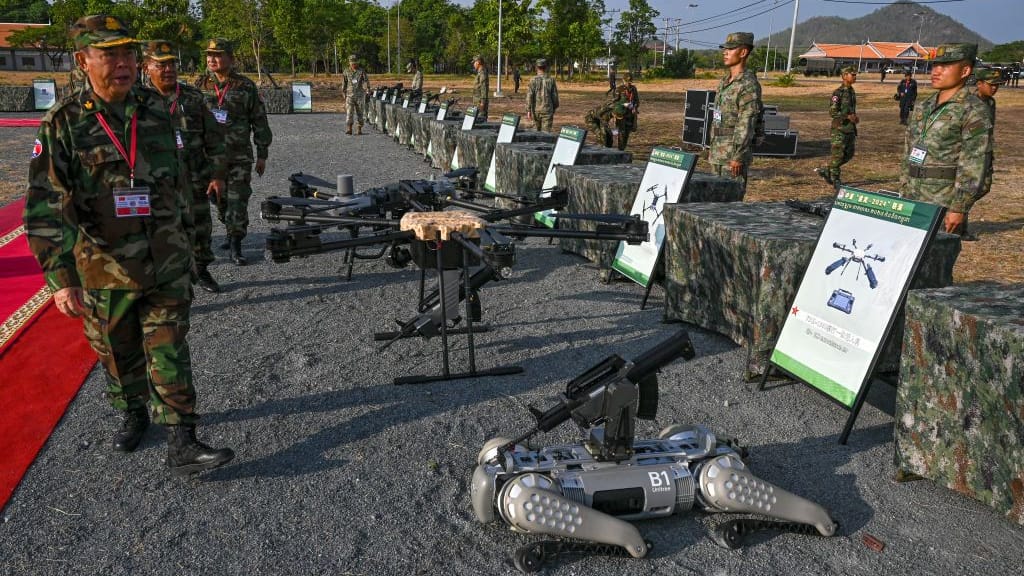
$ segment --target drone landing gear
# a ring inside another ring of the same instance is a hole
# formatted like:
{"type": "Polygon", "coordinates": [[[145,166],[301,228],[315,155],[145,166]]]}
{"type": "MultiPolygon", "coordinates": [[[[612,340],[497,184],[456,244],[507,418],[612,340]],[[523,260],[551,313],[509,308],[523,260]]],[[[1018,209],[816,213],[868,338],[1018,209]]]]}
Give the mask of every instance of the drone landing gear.
{"type": "MultiPolygon", "coordinates": [[[[564,540],[543,540],[519,548],[513,556],[513,563],[518,570],[523,573],[534,573],[540,571],[544,564],[566,554],[597,555],[628,558],[632,557],[625,548],[619,546],[586,542],[576,542],[564,540]]],[[[645,541],[648,553],[654,546],[650,541],[645,541]]]]}

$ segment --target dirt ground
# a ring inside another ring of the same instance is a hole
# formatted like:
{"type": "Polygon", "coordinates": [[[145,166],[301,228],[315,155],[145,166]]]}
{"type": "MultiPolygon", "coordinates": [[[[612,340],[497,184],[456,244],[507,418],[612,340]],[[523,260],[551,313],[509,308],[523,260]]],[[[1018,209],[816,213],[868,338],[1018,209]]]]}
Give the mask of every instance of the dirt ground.
{"type": "MultiPolygon", "coordinates": [[[[1024,191],[1015,185],[1024,175],[1024,135],[1014,127],[1024,108],[1024,88],[1002,87],[997,96],[998,106],[995,173],[991,194],[979,201],[971,212],[971,229],[979,240],[965,243],[954,272],[955,282],[991,280],[1007,283],[1024,283],[1024,191]]],[[[827,162],[829,125],[828,102],[837,80],[799,78],[796,87],[773,87],[770,81],[763,81],[764,103],[778,105],[780,113],[791,116],[791,129],[799,132],[797,155],[792,158],[755,158],[750,174],[747,201],[814,199],[830,193],[830,189],[813,171],[827,162]]],[[[902,153],[904,129],[898,122],[898,105],[893,99],[897,80],[880,83],[877,74],[864,74],[856,85],[860,121],[856,155],[843,171],[845,183],[870,190],[898,188],[898,168],[902,153]]],[[[639,161],[645,159],[654,145],[681,146],[684,94],[687,89],[716,89],[717,80],[662,80],[637,83],[641,101],[638,131],[631,136],[629,149],[639,161]]],[[[585,113],[604,101],[607,83],[596,81],[583,83],[559,82],[561,105],[555,117],[555,125],[582,125],[585,113]]],[[[4,159],[5,174],[0,174],[0,205],[23,193],[25,173],[28,157],[4,159]]],[[[343,112],[339,78],[331,76],[314,79],[314,110],[322,112],[343,112]]],[[[492,98],[490,112],[492,119],[507,111],[524,113],[526,76],[518,94],[513,93],[511,79],[503,79],[504,98],[492,98]]],[[[468,76],[425,77],[425,89],[431,92],[443,85],[454,87],[466,107],[473,82],[468,76]]],[[[39,74],[0,74],[0,83],[28,83],[39,74]]],[[[370,78],[374,85],[408,81],[406,77],[377,75],[370,78]]],[[[922,79],[921,98],[930,94],[926,79],[922,79]]],[[[0,156],[12,154],[12,148],[7,146],[0,156]]],[[[698,170],[709,169],[702,158],[698,170]]],[[[13,149],[15,154],[24,154],[21,147],[13,149]]],[[[280,77],[278,83],[286,83],[290,78],[280,77]]],[[[496,88],[496,78],[491,78],[492,89],[496,88]]]]}

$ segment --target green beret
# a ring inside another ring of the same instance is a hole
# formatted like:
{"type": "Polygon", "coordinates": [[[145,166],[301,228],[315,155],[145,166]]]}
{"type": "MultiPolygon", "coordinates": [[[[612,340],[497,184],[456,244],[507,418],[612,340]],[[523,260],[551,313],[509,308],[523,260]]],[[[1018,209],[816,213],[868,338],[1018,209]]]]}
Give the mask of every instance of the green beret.
{"type": "Polygon", "coordinates": [[[75,45],[76,50],[80,50],[88,46],[99,48],[108,48],[125,45],[134,45],[139,43],[132,34],[118,18],[108,15],[100,14],[83,16],[72,25],[70,35],[75,45]]]}
{"type": "Polygon", "coordinates": [[[972,65],[975,61],[977,53],[977,44],[963,43],[951,43],[938,46],[932,59],[932,63],[950,63],[962,61],[966,61],[972,65]]]}
{"type": "Polygon", "coordinates": [[[754,37],[753,33],[745,32],[736,32],[728,34],[725,42],[718,48],[727,49],[731,49],[743,46],[748,46],[752,48],[754,44],[754,37]]]}
{"type": "Polygon", "coordinates": [[[208,42],[205,52],[208,53],[222,53],[233,54],[234,49],[231,41],[224,38],[211,38],[208,42]]]}
{"type": "Polygon", "coordinates": [[[150,40],[143,43],[143,57],[157,61],[163,61],[175,59],[177,58],[174,45],[170,42],[165,40],[150,40]]]}

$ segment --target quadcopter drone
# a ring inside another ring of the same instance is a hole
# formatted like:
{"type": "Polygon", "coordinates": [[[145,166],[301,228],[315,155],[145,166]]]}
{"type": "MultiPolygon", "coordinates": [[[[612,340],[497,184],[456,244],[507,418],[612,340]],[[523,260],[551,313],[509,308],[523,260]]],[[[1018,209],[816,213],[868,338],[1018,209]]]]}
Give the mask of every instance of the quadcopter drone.
{"type": "Polygon", "coordinates": [[[837,242],[833,242],[833,247],[850,255],[844,256],[826,267],[825,274],[828,275],[837,269],[842,268],[840,275],[844,274],[847,267],[851,262],[856,264],[858,270],[856,280],[859,280],[860,269],[863,269],[867,278],[870,288],[874,289],[878,286],[878,282],[873,270],[867,260],[874,260],[880,262],[885,262],[885,257],[877,254],[873,255],[867,255],[867,251],[871,249],[874,244],[870,244],[861,250],[857,245],[856,239],[852,239],[852,249],[844,245],[837,242]]]}

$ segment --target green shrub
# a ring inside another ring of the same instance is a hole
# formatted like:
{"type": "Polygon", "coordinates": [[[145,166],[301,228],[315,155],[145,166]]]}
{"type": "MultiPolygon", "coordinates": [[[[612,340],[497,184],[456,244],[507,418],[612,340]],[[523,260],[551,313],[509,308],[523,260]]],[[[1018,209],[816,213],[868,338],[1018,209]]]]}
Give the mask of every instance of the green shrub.
{"type": "Polygon", "coordinates": [[[796,76],[792,73],[784,74],[778,77],[775,82],[772,83],[773,86],[782,87],[793,87],[797,85],[796,80],[796,76]]]}

